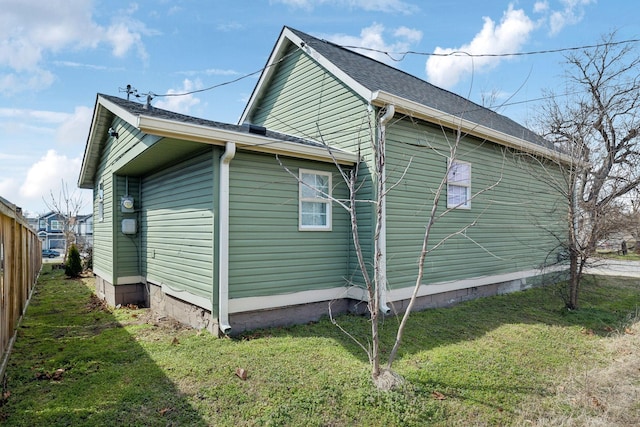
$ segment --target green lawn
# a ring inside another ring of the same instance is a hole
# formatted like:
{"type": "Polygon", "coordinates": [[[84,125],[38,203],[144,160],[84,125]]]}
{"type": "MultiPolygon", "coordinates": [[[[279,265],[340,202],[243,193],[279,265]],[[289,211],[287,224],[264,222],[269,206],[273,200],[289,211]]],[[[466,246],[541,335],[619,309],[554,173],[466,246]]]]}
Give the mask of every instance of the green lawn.
{"type": "MultiPolygon", "coordinates": [[[[218,426],[277,425],[307,426],[494,425],[544,425],[543,414],[564,420],[587,415],[602,416],[602,408],[582,405],[579,415],[571,397],[557,391],[575,389],[576,378],[607,367],[617,356],[610,343],[621,337],[634,318],[640,301],[640,280],[597,277],[585,281],[581,310],[566,312],[554,286],[468,302],[451,308],[429,310],[412,315],[395,368],[407,381],[402,389],[380,393],[372,387],[365,353],[327,320],[303,326],[256,331],[234,339],[216,339],[207,333],[192,330],[134,307],[107,311],[92,295],[92,279],[68,280],[46,266],[19,332],[0,397],[0,424],[9,426],[72,425],[214,425],[218,426]],[[235,375],[238,367],[248,371],[246,381],[235,375]]],[[[346,315],[338,319],[343,327],[366,340],[369,325],[365,317],[346,315]]],[[[390,351],[398,318],[386,318],[382,327],[382,352],[390,351]]],[[[640,406],[632,404],[625,416],[640,422],[640,406]]]]}

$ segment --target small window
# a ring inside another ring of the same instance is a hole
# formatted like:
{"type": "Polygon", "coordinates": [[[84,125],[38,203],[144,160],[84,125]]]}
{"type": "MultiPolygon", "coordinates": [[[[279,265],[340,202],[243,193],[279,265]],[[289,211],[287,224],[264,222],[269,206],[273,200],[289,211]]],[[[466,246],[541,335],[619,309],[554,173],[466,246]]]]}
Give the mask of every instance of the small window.
{"type": "Polygon", "coordinates": [[[102,182],[100,182],[98,188],[98,221],[100,222],[104,221],[104,186],[102,182]]]}
{"type": "Polygon", "coordinates": [[[62,225],[61,221],[55,220],[51,220],[51,230],[54,231],[62,231],[62,225]]]}
{"type": "Polygon", "coordinates": [[[301,169],[299,173],[299,229],[311,231],[327,231],[331,230],[331,174],[326,172],[313,171],[301,169]]]}
{"type": "Polygon", "coordinates": [[[447,207],[452,208],[471,209],[471,163],[463,162],[456,160],[451,160],[449,164],[449,168],[447,176],[447,207]]]}

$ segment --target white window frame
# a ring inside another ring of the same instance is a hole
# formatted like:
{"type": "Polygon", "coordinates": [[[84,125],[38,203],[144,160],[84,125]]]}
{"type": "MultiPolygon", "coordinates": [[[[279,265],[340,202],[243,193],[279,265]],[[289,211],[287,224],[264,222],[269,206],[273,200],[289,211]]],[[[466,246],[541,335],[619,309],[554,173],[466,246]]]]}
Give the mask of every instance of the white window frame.
{"type": "Polygon", "coordinates": [[[448,159],[447,178],[447,208],[462,209],[471,209],[471,196],[472,168],[472,163],[452,159],[448,159]],[[457,174],[459,165],[468,168],[467,176],[459,180],[455,175],[457,174]],[[465,191],[465,201],[461,202],[460,192],[465,191]]]}
{"type": "Polygon", "coordinates": [[[332,227],[332,205],[331,201],[332,183],[332,175],[330,172],[305,169],[299,169],[299,200],[298,229],[301,231],[331,231],[332,227]],[[303,205],[306,203],[319,203],[325,205],[325,210],[326,224],[322,225],[310,224],[303,224],[303,205]],[[308,196],[303,195],[303,192],[308,193],[309,189],[318,191],[317,189],[308,187],[310,186],[303,182],[303,175],[313,175],[327,177],[327,194],[322,195],[308,196]]]}
{"type": "Polygon", "coordinates": [[[53,231],[63,231],[62,223],[63,222],[58,220],[52,219],[50,222],[50,230],[53,231]]]}
{"type": "Polygon", "coordinates": [[[97,206],[98,214],[98,222],[103,222],[104,220],[104,185],[103,181],[100,181],[98,185],[98,208],[97,206]]]}

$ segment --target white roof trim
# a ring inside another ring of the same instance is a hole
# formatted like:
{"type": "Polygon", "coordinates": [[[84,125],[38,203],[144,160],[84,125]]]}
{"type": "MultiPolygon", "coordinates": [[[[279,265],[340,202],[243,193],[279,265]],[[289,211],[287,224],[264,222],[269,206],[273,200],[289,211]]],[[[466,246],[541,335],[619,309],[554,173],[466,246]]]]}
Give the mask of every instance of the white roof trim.
{"type": "Polygon", "coordinates": [[[370,90],[359,83],[334,64],[308,45],[287,27],[285,27],[274,48],[273,52],[269,58],[266,67],[259,80],[254,91],[251,96],[243,113],[240,118],[239,123],[244,123],[251,114],[255,104],[266,88],[266,84],[270,79],[275,70],[274,65],[283,58],[287,45],[287,41],[297,46],[329,72],[344,83],[365,100],[371,99],[372,93],[370,90]]]}
{"type": "Polygon", "coordinates": [[[398,96],[384,91],[377,91],[372,94],[370,102],[374,105],[382,107],[387,104],[393,104],[397,111],[408,115],[412,117],[420,118],[429,122],[453,129],[460,129],[466,133],[474,136],[494,142],[507,147],[514,148],[533,154],[540,155],[550,159],[557,160],[568,163],[575,163],[575,159],[570,156],[490,128],[465,119],[459,116],[453,115],[398,96]]]}
{"type": "Polygon", "coordinates": [[[248,133],[240,132],[200,125],[180,122],[173,120],[141,115],[139,119],[138,128],[145,133],[165,137],[181,139],[215,145],[223,145],[229,141],[235,142],[237,146],[248,150],[328,162],[334,162],[333,157],[339,164],[355,164],[358,160],[357,155],[349,152],[333,149],[330,154],[328,148],[311,146],[248,133]]]}

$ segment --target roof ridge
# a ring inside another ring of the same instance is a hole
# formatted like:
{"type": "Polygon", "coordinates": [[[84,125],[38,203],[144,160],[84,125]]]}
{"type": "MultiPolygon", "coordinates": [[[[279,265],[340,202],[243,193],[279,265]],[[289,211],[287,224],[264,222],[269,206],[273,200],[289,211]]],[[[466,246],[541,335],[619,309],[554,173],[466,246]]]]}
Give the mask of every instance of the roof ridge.
{"type": "Polygon", "coordinates": [[[544,147],[551,148],[552,144],[532,130],[509,117],[473,101],[450,90],[444,89],[405,71],[382,62],[358,52],[285,25],[285,28],[298,37],[321,56],[331,63],[364,88],[370,92],[381,91],[424,106],[451,116],[456,116],[510,136],[544,147]]]}
{"type": "MultiPolygon", "coordinates": [[[[348,53],[357,55],[363,59],[369,61],[376,63],[379,66],[383,66],[395,72],[401,73],[408,77],[418,81],[423,84],[426,84],[437,90],[442,91],[459,98],[465,102],[471,103],[481,109],[484,109],[496,114],[500,114],[465,97],[449,90],[438,86],[424,79],[414,75],[406,71],[370,57],[359,52],[325,39],[316,37],[305,32],[291,27],[284,26],[295,33],[302,34],[323,43],[329,44],[348,53]]],[[[390,55],[386,52],[380,52],[385,54],[390,55]]],[[[465,112],[460,112],[461,114],[465,112]]]]}

